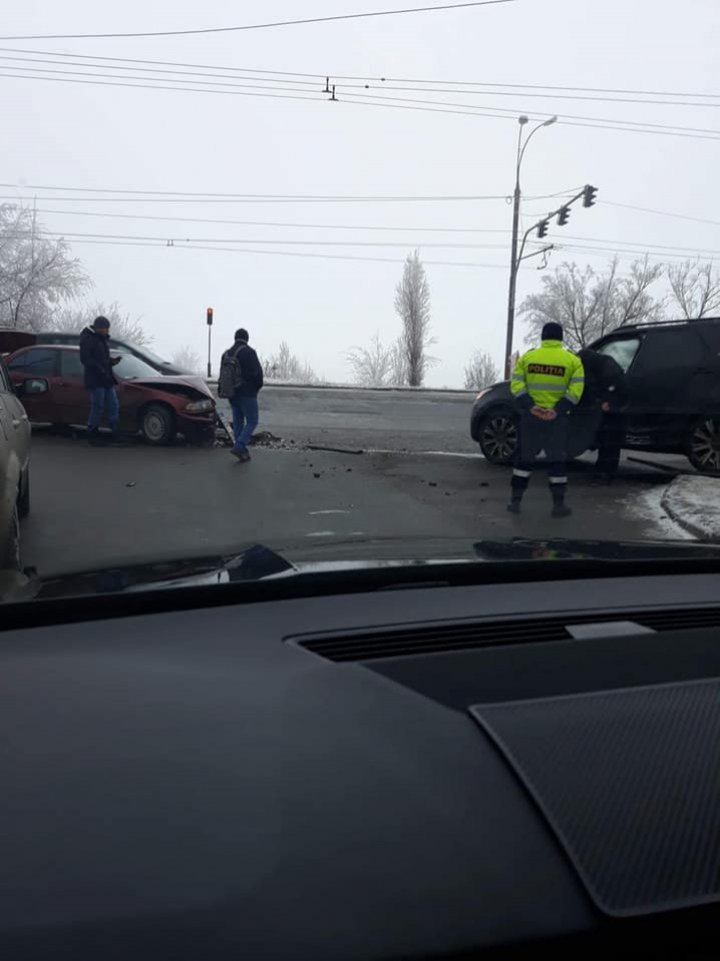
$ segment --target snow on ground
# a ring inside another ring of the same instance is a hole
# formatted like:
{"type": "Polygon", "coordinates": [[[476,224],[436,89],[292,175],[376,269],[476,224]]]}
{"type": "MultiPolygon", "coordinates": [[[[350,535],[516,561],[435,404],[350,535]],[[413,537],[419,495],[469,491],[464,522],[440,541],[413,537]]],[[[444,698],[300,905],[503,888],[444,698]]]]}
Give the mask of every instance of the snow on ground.
{"type": "Polygon", "coordinates": [[[700,476],[679,476],[665,488],[661,506],[665,513],[684,527],[694,537],[704,540],[720,541],[720,479],[700,476]]]}
{"type": "MultiPolygon", "coordinates": [[[[681,540],[693,540],[696,536],[669,514],[664,507],[664,499],[672,484],[658,484],[645,491],[632,493],[625,498],[624,503],[628,513],[648,523],[648,534],[652,537],[681,540]]],[[[695,480],[695,478],[680,478],[682,479],[695,480]]]]}

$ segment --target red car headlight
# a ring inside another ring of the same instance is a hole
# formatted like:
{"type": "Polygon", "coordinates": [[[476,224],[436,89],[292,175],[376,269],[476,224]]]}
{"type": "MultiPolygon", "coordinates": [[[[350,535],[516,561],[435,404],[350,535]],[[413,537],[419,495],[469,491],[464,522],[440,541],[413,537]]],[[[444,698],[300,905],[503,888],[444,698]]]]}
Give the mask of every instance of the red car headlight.
{"type": "Polygon", "coordinates": [[[206,412],[212,410],[214,406],[213,400],[208,399],[190,402],[185,406],[185,410],[190,413],[206,412]]]}

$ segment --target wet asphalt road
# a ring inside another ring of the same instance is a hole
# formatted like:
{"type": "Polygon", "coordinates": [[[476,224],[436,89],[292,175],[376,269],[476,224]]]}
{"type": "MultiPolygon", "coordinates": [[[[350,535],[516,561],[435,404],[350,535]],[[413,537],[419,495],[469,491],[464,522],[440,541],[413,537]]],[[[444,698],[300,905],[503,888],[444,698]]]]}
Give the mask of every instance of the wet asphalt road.
{"type": "MultiPolygon", "coordinates": [[[[293,399],[284,415],[268,403],[263,426],[296,443],[284,449],[255,448],[250,464],[240,464],[223,448],[202,449],[182,446],[152,449],[138,442],[121,449],[91,449],[82,438],[56,437],[37,429],[33,438],[31,515],[22,525],[23,562],[45,575],[148,560],[233,552],[257,541],[306,559],[412,556],[412,545],[433,537],[441,557],[443,539],[462,538],[467,540],[565,536],[620,540],[684,536],[659,510],[659,498],[665,482],[662,475],[627,465],[613,487],[592,487],[588,464],[578,463],[571,471],[570,501],[576,513],[569,520],[551,520],[549,495],[541,473],[535,478],[519,518],[506,513],[509,471],[489,465],[473,451],[453,455],[411,452],[347,454],[304,450],[302,439],[330,439],[316,431],[333,430],[331,439],[340,446],[359,447],[359,436],[369,437],[372,450],[387,450],[389,430],[372,431],[368,424],[373,411],[357,414],[349,427],[307,429],[293,399]]],[[[414,432],[415,442],[431,437],[430,451],[440,449],[439,436],[454,437],[449,428],[414,432]]],[[[349,406],[358,400],[344,397],[329,403],[344,406],[342,417],[351,418],[349,406]]],[[[450,399],[443,409],[450,420],[463,406],[450,399]]],[[[415,424],[420,425],[427,402],[417,402],[415,424]]]]}

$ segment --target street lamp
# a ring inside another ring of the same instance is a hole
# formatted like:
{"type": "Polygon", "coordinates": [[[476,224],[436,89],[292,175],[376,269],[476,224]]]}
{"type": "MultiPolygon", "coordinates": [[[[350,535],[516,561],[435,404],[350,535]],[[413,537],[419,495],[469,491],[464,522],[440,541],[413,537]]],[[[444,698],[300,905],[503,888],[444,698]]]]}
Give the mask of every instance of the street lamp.
{"type": "Polygon", "coordinates": [[[518,234],[521,190],[520,189],[520,173],[522,161],[528,145],[533,136],[540,128],[549,126],[557,121],[557,116],[553,116],[542,122],[532,129],[523,143],[522,138],[523,128],[529,121],[528,116],[522,115],[518,117],[519,126],[516,167],[516,179],[514,195],[512,237],[511,246],[511,259],[508,304],[505,359],[505,378],[510,379],[512,371],[511,367],[512,347],[514,327],[515,303],[517,272],[519,267],[518,252],[518,234]]]}

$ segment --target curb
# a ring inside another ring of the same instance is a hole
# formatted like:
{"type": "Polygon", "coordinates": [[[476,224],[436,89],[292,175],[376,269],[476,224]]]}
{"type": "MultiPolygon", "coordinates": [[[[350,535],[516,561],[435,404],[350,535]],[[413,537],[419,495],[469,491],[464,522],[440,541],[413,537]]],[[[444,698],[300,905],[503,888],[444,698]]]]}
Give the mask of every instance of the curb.
{"type": "Polygon", "coordinates": [[[720,483],[717,479],[698,475],[677,477],[669,483],[662,495],[660,506],[673,521],[699,541],[720,541],[720,483]]]}

